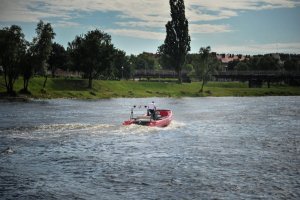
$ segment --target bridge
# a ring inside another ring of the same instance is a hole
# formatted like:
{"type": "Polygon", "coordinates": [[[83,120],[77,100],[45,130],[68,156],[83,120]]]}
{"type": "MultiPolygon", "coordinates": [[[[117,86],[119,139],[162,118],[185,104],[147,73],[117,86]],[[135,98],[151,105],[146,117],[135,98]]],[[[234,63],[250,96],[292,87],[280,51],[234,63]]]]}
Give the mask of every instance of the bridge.
{"type": "Polygon", "coordinates": [[[245,82],[248,81],[249,85],[249,87],[261,87],[264,82],[268,83],[268,87],[270,87],[270,83],[275,82],[284,82],[293,85],[300,85],[300,71],[228,71],[224,72],[219,72],[213,75],[217,80],[226,80],[237,81],[241,81],[245,82]]]}
{"type": "MultiPolygon", "coordinates": [[[[177,79],[178,77],[177,73],[175,71],[171,70],[136,70],[134,74],[134,78],[140,78],[138,79],[146,78],[147,80],[154,79],[177,79]]],[[[182,71],[182,81],[185,82],[191,82],[190,77],[188,76],[186,71],[182,71]]]]}
{"type": "MultiPolygon", "coordinates": [[[[250,87],[262,87],[262,83],[267,83],[270,88],[270,83],[283,82],[293,85],[300,85],[300,71],[227,71],[225,72],[218,72],[212,75],[217,81],[226,81],[230,80],[233,81],[237,81],[248,82],[250,87]]],[[[140,78],[138,79],[146,78],[147,80],[154,79],[177,79],[177,72],[170,70],[136,70],[133,78],[140,78]]],[[[191,82],[191,77],[189,77],[187,71],[182,71],[182,78],[183,82],[191,82]]]]}

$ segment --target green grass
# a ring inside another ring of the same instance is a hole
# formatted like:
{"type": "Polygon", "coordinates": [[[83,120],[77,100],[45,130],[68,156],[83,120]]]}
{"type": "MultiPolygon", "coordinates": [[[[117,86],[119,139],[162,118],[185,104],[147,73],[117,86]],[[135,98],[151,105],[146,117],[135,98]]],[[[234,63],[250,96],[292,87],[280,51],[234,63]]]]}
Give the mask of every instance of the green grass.
{"type": "MultiPolygon", "coordinates": [[[[68,98],[91,99],[107,98],[130,97],[134,98],[139,97],[191,97],[214,96],[220,97],[221,96],[277,96],[296,95],[300,95],[300,87],[294,87],[283,85],[271,85],[270,89],[265,85],[261,88],[248,88],[248,83],[234,82],[210,82],[204,86],[204,93],[198,93],[202,83],[197,82],[178,84],[173,82],[169,83],[163,82],[152,82],[120,81],[113,81],[93,80],[93,89],[87,89],[88,82],[87,80],[77,79],[53,78],[48,78],[47,85],[43,92],[42,87],[44,81],[44,77],[36,77],[31,79],[29,85],[29,90],[32,98],[68,98]]],[[[15,90],[18,91],[22,89],[23,83],[20,77],[15,84],[15,90]]],[[[3,93],[7,90],[5,90],[3,77],[0,77],[0,93],[3,93]]]]}

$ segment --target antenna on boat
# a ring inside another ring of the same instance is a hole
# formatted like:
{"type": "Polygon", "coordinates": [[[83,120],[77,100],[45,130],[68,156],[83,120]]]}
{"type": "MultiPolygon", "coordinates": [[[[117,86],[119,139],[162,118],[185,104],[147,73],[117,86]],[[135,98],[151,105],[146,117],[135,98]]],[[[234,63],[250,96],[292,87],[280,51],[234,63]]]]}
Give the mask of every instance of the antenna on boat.
{"type": "Polygon", "coordinates": [[[135,105],[131,108],[131,112],[130,119],[133,119],[133,109],[136,108],[136,105],[135,105]]]}

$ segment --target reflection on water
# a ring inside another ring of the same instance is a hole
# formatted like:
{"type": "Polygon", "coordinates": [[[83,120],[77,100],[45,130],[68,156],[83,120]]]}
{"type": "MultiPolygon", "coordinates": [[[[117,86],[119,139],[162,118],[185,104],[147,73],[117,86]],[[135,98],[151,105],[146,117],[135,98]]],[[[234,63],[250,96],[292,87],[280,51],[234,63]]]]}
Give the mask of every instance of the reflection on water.
{"type": "Polygon", "coordinates": [[[36,101],[29,103],[0,103],[0,197],[4,199],[215,199],[300,199],[300,156],[299,152],[300,134],[300,97],[260,97],[258,98],[184,98],[180,99],[154,98],[158,107],[173,109],[174,121],[167,128],[151,128],[134,125],[130,126],[121,126],[122,121],[128,119],[131,105],[145,105],[153,99],[117,99],[94,101],[62,100],[36,101]],[[4,151],[11,146],[12,152],[4,151]]]}

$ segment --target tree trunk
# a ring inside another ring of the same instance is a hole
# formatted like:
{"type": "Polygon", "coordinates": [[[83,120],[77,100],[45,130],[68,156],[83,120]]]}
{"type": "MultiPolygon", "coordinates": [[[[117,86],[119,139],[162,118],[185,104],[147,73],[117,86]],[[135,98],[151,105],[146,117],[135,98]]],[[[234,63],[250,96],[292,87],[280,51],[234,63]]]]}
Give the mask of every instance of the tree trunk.
{"type": "Polygon", "coordinates": [[[178,75],[178,83],[181,84],[182,82],[182,74],[180,69],[177,73],[178,75]]]}
{"type": "Polygon", "coordinates": [[[203,77],[202,84],[201,88],[199,92],[203,93],[203,91],[205,81],[203,77]]]}
{"type": "Polygon", "coordinates": [[[209,79],[208,76],[211,71],[212,70],[209,70],[205,72],[202,78],[202,84],[201,88],[199,92],[203,92],[204,84],[206,84],[208,79],[209,79]]]}
{"type": "Polygon", "coordinates": [[[89,81],[88,86],[89,89],[92,89],[92,77],[89,77],[89,81]]]}
{"type": "Polygon", "coordinates": [[[52,78],[55,78],[55,74],[56,68],[55,67],[51,67],[52,78]]]}
{"type": "Polygon", "coordinates": [[[28,93],[28,91],[29,79],[27,79],[26,82],[26,88],[25,88],[28,93]]]}
{"type": "Polygon", "coordinates": [[[6,90],[7,88],[7,94],[9,89],[8,88],[7,76],[5,71],[4,70],[4,75],[6,90]]]}
{"type": "Polygon", "coordinates": [[[16,95],[15,91],[13,89],[13,84],[14,86],[13,81],[11,77],[8,77],[7,92],[9,95],[14,96],[16,95]]]}
{"type": "Polygon", "coordinates": [[[28,92],[28,84],[29,80],[27,78],[23,78],[23,92],[28,92]]]}
{"type": "Polygon", "coordinates": [[[13,91],[13,85],[12,80],[9,76],[9,83],[8,81],[9,90],[10,95],[13,91]]]}
{"type": "Polygon", "coordinates": [[[46,74],[45,79],[43,86],[43,90],[46,86],[48,76],[46,74]]]}
{"type": "Polygon", "coordinates": [[[23,91],[26,91],[27,89],[26,84],[26,80],[23,76],[23,91]]]}

